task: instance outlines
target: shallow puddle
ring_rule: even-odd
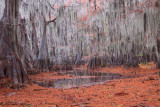
[[[76,78],[66,79],[67,78],[59,79],[54,79],[50,81],[34,81],[34,83],[40,86],[49,88],[64,89],[79,87],[88,86],[96,85],[105,83],[106,82],[111,80],[118,79],[128,78],[128,77],[120,75],[120,74],[107,73],[101,72],[97,72],[81,71],[72,71],[68,72],[64,71],[60,71],[62,72],[58,72],[62,75],[72,75],[77,76]]]
[[[79,76],[114,76],[112,75],[119,76],[123,76],[119,74],[107,73],[98,71],[100,72],[95,72],[91,71],[93,72],[89,71],[77,70],[73,70],[75,71],[59,71],[58,73],[62,75],[66,75]]]

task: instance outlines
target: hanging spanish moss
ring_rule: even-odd
[[[160,65],[160,42],[159,38],[160,34],[160,9],[158,0],[152,0],[152,2],[147,0],[108,0],[91,2],[90,0],[86,2],[82,2],[78,0],[73,0],[72,4],[62,0],[0,0],[0,56],[0,75],[3,79],[5,77],[14,78],[14,83],[22,83],[28,80],[26,70],[34,68],[46,69],[56,65],[62,65],[66,68],[76,64],[77,66],[88,63],[88,69],[93,69],[101,67],[124,65],[124,67],[137,67],[139,63],[146,63],[152,61],[156,62],[159,69]],[[9,67],[6,73],[2,72]],[[14,72],[10,72],[12,68]]]

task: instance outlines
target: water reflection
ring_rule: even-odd
[[[49,81],[39,81],[33,82],[36,84],[40,86],[45,87],[60,89],[64,89],[78,87],[86,86],[90,86],[104,83],[110,80],[117,79],[119,79],[126,78],[126,77],[119,74],[106,73],[98,72],[87,72],[89,71],[83,72],[77,71],[76,73],[74,72],[61,72],[61,74],[70,75],[74,75],[79,76],[81,77],[69,79],[61,79]],[[90,76],[95,76],[93,77]]]

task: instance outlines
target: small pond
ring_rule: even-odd
[[[50,88],[61,89],[75,88],[77,87],[90,86],[94,85],[103,84],[108,81],[116,79],[119,79],[128,78],[128,77],[118,74],[111,73],[97,72],[93,72],[77,70],[75,71],[69,71],[71,72],[65,71],[59,71],[59,74],[62,75],[66,75],[77,76],[76,78],[72,78],[68,79],[65,78],[61,79],[54,79],[50,81],[35,81],[33,82],[39,86]]]

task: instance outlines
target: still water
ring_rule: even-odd
[[[128,77],[118,74],[109,73],[99,72],[93,72],[77,70],[78,71],[69,71],[71,72],[61,71],[58,73],[61,75],[66,75],[77,76],[76,78],[66,79],[67,78],[59,79],[54,79],[50,81],[34,81],[34,83],[40,86],[49,88],[64,89],[80,87],[86,86],[90,86],[95,85],[102,84],[106,82],[111,80],[118,79],[128,78]]]

